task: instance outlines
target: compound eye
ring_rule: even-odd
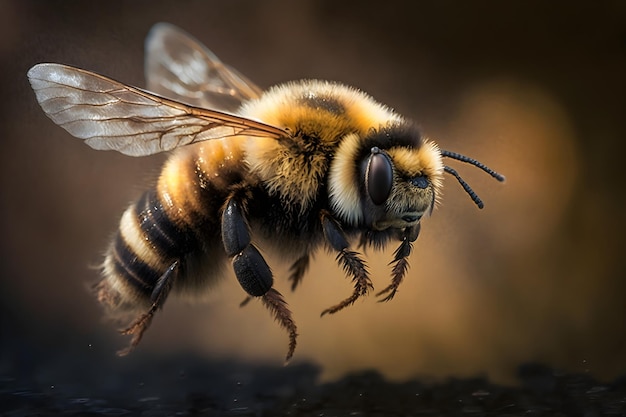
[[[371,151],[366,173],[366,183],[367,191],[372,201],[376,205],[381,205],[386,201],[390,194],[393,183],[393,168],[388,157],[384,154],[375,146]]]

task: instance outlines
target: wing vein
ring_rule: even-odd
[[[265,137],[279,140],[290,135],[285,129],[242,117],[232,113],[208,109],[172,100],[134,87],[128,86],[104,76],[84,70],[59,64],[38,64],[29,70],[28,75],[42,109],[53,121],[74,136],[83,140],[91,147],[101,150],[115,150],[131,156],[142,156],[167,151],[197,142],[241,135],[253,137]],[[224,89],[240,93],[235,83],[213,86],[213,91]],[[237,77],[236,73],[227,73],[227,67],[223,67],[223,77]],[[253,91],[253,85],[245,85],[248,90]]]

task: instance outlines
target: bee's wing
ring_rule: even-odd
[[[243,101],[259,97],[262,91],[237,71],[221,62],[219,58],[193,37],[175,26],[165,23],[159,23],[152,28],[146,39],[145,50],[145,73],[147,89],[156,93],[197,107],[217,109],[232,112],[236,111]]]
[[[46,114],[57,124],[74,136],[84,140],[92,148],[102,150],[115,150],[131,156],[142,156],[170,150],[200,141],[241,135],[277,138],[285,137],[288,133],[282,129],[232,114],[189,106],[172,100],[166,99],[85,70],[58,64],[37,64],[29,70],[28,77],[39,103]]]

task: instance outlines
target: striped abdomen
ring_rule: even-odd
[[[244,177],[240,141],[231,138],[229,141],[213,141],[173,154],[164,167],[156,188],[144,193],[142,197],[125,211],[120,222],[120,227],[106,254],[103,269],[103,278],[97,286],[99,300],[108,307],[124,311],[142,309],[151,304],[150,298],[158,280],[174,263],[178,262],[174,291],[186,290],[192,294],[206,288],[219,275],[225,256],[221,240],[220,221],[222,207],[231,187],[241,182]]]

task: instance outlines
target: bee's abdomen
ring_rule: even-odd
[[[157,194],[156,190],[152,190],[145,193],[135,206],[133,216],[136,216],[142,233],[145,240],[149,242],[153,250],[159,257],[169,259],[177,258],[184,254],[194,250],[198,246],[191,230],[186,230],[175,224],[173,220],[167,214]]]
[[[104,263],[104,279],[99,285],[99,299],[111,307],[123,309],[125,303],[130,308],[137,307],[137,300],[140,304],[148,303],[158,280],[171,265],[185,255],[194,251],[199,245],[193,232],[178,225],[170,217],[164,208],[156,190],[153,189],[144,193],[142,197],[125,211],[120,222],[120,227],[106,255]]]
[[[121,279],[123,283],[132,287],[133,291],[141,294],[141,297],[150,297],[152,290],[160,276],[160,272],[140,259],[126,243],[121,235],[117,234],[112,247],[105,262],[109,262],[113,265],[114,274],[116,279]]]
[[[103,278],[97,286],[98,299],[113,310],[136,310],[150,305],[152,293],[160,277],[176,262],[178,266],[173,289],[180,293],[194,294],[206,290],[219,274],[226,257],[221,239],[220,212],[232,185],[242,184],[245,174],[241,143],[242,139],[233,138],[228,141],[209,141],[201,146],[182,150],[174,154],[166,163],[155,187],[147,192],[123,213],[119,229],[105,256]]]

